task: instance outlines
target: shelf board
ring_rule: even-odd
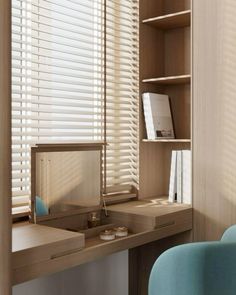
[[[156,143],[169,143],[167,142],[176,143],[189,143],[192,141],[189,139],[152,139],[154,140],[148,139],[144,139],[141,141],[145,142]]]
[[[146,19],[142,21],[143,24],[147,24],[155,27],[161,29],[165,30],[170,29],[183,27],[190,26],[191,18],[191,12],[190,10],[186,10],[184,11],[183,11],[171,14],[155,17]]]
[[[176,76],[162,77],[155,78],[151,78],[142,80],[143,83],[153,83],[161,85],[181,84],[186,84],[190,83],[191,79],[191,76],[189,75],[180,75]]]

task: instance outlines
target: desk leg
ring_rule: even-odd
[[[183,233],[149,243],[129,250],[129,295],[148,295],[148,286],[149,276],[153,265],[157,258],[166,250],[174,246],[181,244],[187,243],[192,241],[192,235],[191,230]]]

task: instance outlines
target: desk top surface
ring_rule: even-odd
[[[55,228],[35,224],[31,224],[27,222],[25,223],[20,223],[13,225],[12,234],[12,251],[13,253],[24,250],[38,247],[46,245],[53,243],[55,244],[67,240],[68,242],[72,239],[79,239],[83,238],[83,234],[73,232]]]
[[[153,198],[143,199],[135,201],[127,202],[114,205],[111,205],[107,207],[108,211],[125,213],[128,214],[132,214],[144,216],[154,217],[158,217],[173,213],[181,212],[186,209],[190,209],[191,205],[175,203],[172,203],[168,202],[167,198],[163,197],[164,198]]]
[[[72,267],[95,260],[99,258],[107,255],[139,246],[154,241],[183,232],[191,230],[192,226],[192,211],[191,206],[180,204],[169,204],[165,199],[148,200],[134,201],[108,206],[108,211],[112,217],[112,212],[119,215],[126,222],[129,229],[134,222],[140,230],[131,232],[128,237],[120,238],[107,242],[101,241],[98,236],[85,239],[83,234],[29,223],[17,224],[13,226],[13,284],[17,284],[45,275],[51,274]],[[163,221],[161,227],[145,227],[141,228],[148,218],[154,219],[160,217]],[[174,222],[169,223],[169,220]]]

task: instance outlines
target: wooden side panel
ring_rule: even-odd
[[[193,186],[194,214],[194,236],[195,240],[212,240],[219,239],[226,228],[232,224],[236,224],[236,138],[235,134],[236,118],[236,49],[236,4],[235,0],[216,1],[206,0],[193,1],[193,42],[194,46],[193,67],[193,88],[194,102],[193,111],[194,115],[193,130],[193,155],[194,167],[193,176],[194,182]]]
[[[0,246],[0,295],[11,295],[11,134],[10,130],[11,106],[11,61],[10,57],[11,43],[10,45],[11,38],[10,15],[11,11],[10,6],[11,1],[5,0],[0,0],[0,164],[0,235],[1,239]]]

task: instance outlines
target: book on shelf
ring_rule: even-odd
[[[151,140],[158,139],[173,139],[175,138],[170,103],[168,95],[147,92],[142,94],[143,105],[144,115],[146,127],[147,134],[147,138]]]
[[[177,179],[177,203],[182,203],[183,201],[182,194],[183,190],[183,186],[182,171],[182,152],[181,150],[179,151],[178,149],[177,154],[177,177],[176,175]]]
[[[176,200],[177,194],[177,181],[176,176],[177,170],[176,172],[177,166],[177,151],[172,151],[171,162],[170,176],[169,187],[169,202],[174,202]]]
[[[189,150],[183,150],[182,153],[182,182],[183,184],[182,189],[182,193],[183,203],[187,204],[191,204],[192,202],[191,197],[192,191],[191,193],[192,181],[191,174],[192,176],[191,165],[191,151]]]
[[[176,151],[172,151],[171,160],[170,176],[169,187],[169,202],[174,202],[187,204],[191,204],[191,187],[192,183],[191,164],[191,151],[189,150],[180,150]]]

